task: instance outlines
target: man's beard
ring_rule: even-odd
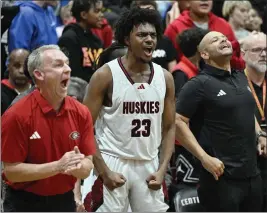
[[[259,64],[256,62],[250,61],[252,60],[247,60],[246,63],[251,67],[257,71],[257,72],[264,73],[267,71],[267,64]]]

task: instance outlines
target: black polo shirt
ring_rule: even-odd
[[[255,130],[255,102],[249,89],[247,80],[243,72],[235,71],[230,72],[206,65],[203,71],[197,76],[187,82],[180,92],[177,103],[177,113],[189,118],[193,116],[197,110],[201,108],[204,120],[200,135],[198,140],[207,153],[219,159],[224,163],[225,167],[224,176],[231,178],[245,178],[257,175],[259,172],[257,168],[257,154]]]

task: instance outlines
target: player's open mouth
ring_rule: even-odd
[[[144,52],[147,57],[151,57],[153,53],[153,48],[151,47],[146,47],[148,48],[144,48]]]

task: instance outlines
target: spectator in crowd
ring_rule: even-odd
[[[6,66],[6,62],[8,54],[7,49],[8,49],[7,42],[7,30],[10,26],[14,17],[19,13],[19,6],[11,4],[7,4],[7,1],[2,1],[1,4],[2,4],[1,11],[1,77],[2,79],[5,78],[4,73],[7,67]],[[4,43],[3,41],[3,36],[6,35],[6,38]]]
[[[197,1],[190,1],[190,10],[187,10],[181,13],[182,14],[169,25],[167,27],[165,31],[165,35],[170,38],[172,42],[175,46],[178,52],[178,59],[180,59],[182,55],[181,51],[179,47],[176,42],[176,36],[186,29],[191,28],[195,26],[203,29],[220,32],[227,36],[231,42],[234,50],[234,52],[231,63],[233,68],[240,69],[244,68],[245,66],[244,62],[240,54],[240,46],[238,42],[235,37],[234,33],[230,26],[224,19],[220,18],[212,13],[211,11],[213,0],[206,1]]]
[[[86,178],[93,167],[92,159],[95,149],[92,118],[90,113],[86,107],[71,97],[66,97],[67,93],[67,87],[71,71],[68,65],[68,59],[60,50],[58,46],[52,45],[47,45],[34,50],[29,57],[28,61],[29,73],[34,80],[38,88],[7,110],[2,118],[2,160],[4,163],[4,177],[8,185],[4,202],[4,211],[28,212],[59,211],[74,212],[76,209],[73,192],[74,185],[77,178],[82,179]]]
[[[103,15],[101,11],[102,7],[102,2],[97,0],[74,0],[72,8],[72,16],[76,19],[76,23],[70,24],[66,26],[60,39],[58,44],[68,56],[70,61],[70,66],[72,70],[71,76],[78,77],[88,82],[95,71],[97,60],[100,54],[103,50],[103,45],[101,41],[97,36],[93,34],[91,28],[97,27],[101,27],[102,23]]]
[[[173,45],[169,38],[163,35],[162,38],[157,41],[157,45],[155,50],[154,51],[152,56],[153,58],[153,62],[158,64],[168,71],[172,71],[177,62],[176,61],[176,57],[177,55],[176,50]],[[141,8],[145,8],[150,9],[157,10],[157,5],[155,1],[156,0],[138,0],[133,2],[131,7],[138,6]]]
[[[22,1],[18,3],[19,8],[20,6],[20,11],[13,20],[11,25],[9,29],[8,40],[8,48],[9,54],[15,49],[22,48],[31,51],[36,48],[43,45],[53,44],[57,43],[58,39],[56,31],[56,18],[52,7],[57,5],[57,0],[44,0],[42,1]]]
[[[243,39],[247,36],[249,35],[249,31],[246,30],[245,27],[246,20],[248,20],[248,13],[251,8],[252,10],[252,6],[250,2],[246,0],[245,1],[241,0],[243,1],[225,1],[223,7],[223,15],[228,21],[228,22],[231,26],[235,34],[235,36],[239,41]]]
[[[256,32],[248,36],[243,42],[242,51],[243,49],[243,56],[246,63],[246,73],[249,85],[249,87],[256,102],[256,109],[255,114],[258,122],[262,127],[262,129],[266,131],[266,117],[267,113],[266,100],[267,96],[266,89],[266,82],[267,60],[267,45],[266,34]],[[264,199],[263,200],[263,207],[262,211],[267,213],[267,159],[261,156],[259,156],[258,160],[258,164],[260,169],[263,182]]]
[[[112,42],[113,37],[113,33],[112,28],[109,24],[105,18],[103,18],[102,23],[102,24],[97,27],[91,28],[92,32],[103,42],[103,47],[106,48],[110,46]],[[69,0],[68,3],[60,8],[60,12],[59,13],[62,20],[63,24],[62,26],[57,27],[57,31],[58,37],[61,37],[63,31],[66,25],[73,23],[76,23],[76,21],[74,17],[72,16],[71,11],[73,3],[73,0]],[[100,4],[103,4],[101,3],[103,2],[99,1]],[[101,8],[102,6],[100,5],[99,7]]]
[[[166,26],[167,26],[171,23],[177,18],[179,17],[181,13],[185,10],[188,10],[190,7],[190,3],[189,1],[179,0],[175,0],[170,10],[167,12],[165,22],[166,22]]]
[[[10,57],[10,63],[8,64],[9,78],[7,79],[3,79],[1,82],[1,115],[5,112],[17,95],[25,91],[31,87],[31,84],[27,77],[24,74],[23,67],[24,69],[24,63],[29,53],[27,50],[21,49],[16,49],[11,52]]]
[[[173,75],[175,83],[175,95],[177,99],[179,94],[180,90],[187,81],[193,77],[195,77],[199,72],[199,67],[201,59],[200,55],[197,49],[198,46],[200,42],[206,34],[207,34],[208,30],[204,30],[200,28],[195,27],[184,31],[177,37],[177,42],[181,50],[183,55],[177,65],[176,65],[172,71],[173,71]]]
[[[267,133],[263,133],[255,117],[255,102],[248,88],[247,80],[243,72],[238,71],[231,69],[230,60],[233,52],[230,41],[222,33],[216,32],[209,32],[199,44],[199,51],[206,64],[202,72],[197,76],[186,83],[180,92],[177,103],[176,130],[176,136],[180,143],[197,158],[199,159],[203,167],[200,173],[198,192],[200,203],[204,206],[206,211],[213,211],[217,212],[222,211],[261,211],[262,205],[262,182],[259,171],[257,167],[257,148],[260,155],[266,155],[266,138],[261,137]],[[196,112],[203,114],[203,123],[198,140],[194,136],[190,130],[188,125],[189,121]]]
[[[197,48],[199,44],[208,31],[195,27],[184,31],[177,37],[177,41],[181,50],[183,54],[181,59],[174,69],[173,74],[175,86],[175,94],[176,100],[178,100],[178,96],[181,89],[186,82],[190,79],[198,75],[199,71],[199,65],[201,58]],[[195,191],[199,178],[199,171],[200,167],[199,163],[195,158],[195,157],[176,141],[175,144],[175,152],[170,163],[170,168],[166,177],[169,185],[168,190],[169,194],[170,204],[171,211],[177,211],[174,208],[174,199],[178,191],[182,189],[192,187]],[[190,128],[195,137],[197,138],[201,128],[202,122],[202,114],[195,114],[190,120]]]
[[[246,21],[246,29],[248,29],[250,31],[255,31],[260,32],[261,30],[261,26],[263,22],[263,21],[256,9],[252,8],[251,8],[248,13],[248,19]]]
[[[56,29],[58,37],[59,38],[60,38],[64,29],[66,25],[73,23],[75,23],[75,20],[71,13],[71,9],[73,4],[73,1],[69,0],[71,1],[61,1],[61,5],[59,13],[59,16],[62,22],[62,25],[58,26]]]
[[[109,47],[112,43],[113,37],[113,30],[111,26],[105,18],[104,18],[101,24],[100,28],[92,28],[92,32],[97,36],[100,38],[103,43],[103,47],[105,48]]]

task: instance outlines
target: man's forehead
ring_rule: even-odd
[[[262,47],[266,47],[267,45],[267,41],[266,37],[267,38],[265,34],[258,34],[254,35],[251,35],[246,38],[243,42],[243,44],[245,48],[246,49],[258,47],[258,46]]]
[[[46,58],[51,61],[60,60],[68,60],[68,59],[64,53],[60,50],[54,49],[50,49],[43,52],[45,53],[43,53],[46,57]]]
[[[134,29],[138,32],[151,32],[151,31],[155,32],[156,30],[155,31],[155,26],[151,25],[153,24],[147,23],[141,23],[139,24],[134,26]]]
[[[102,8],[103,4],[103,2],[101,1],[97,1],[93,6],[96,8]]]

